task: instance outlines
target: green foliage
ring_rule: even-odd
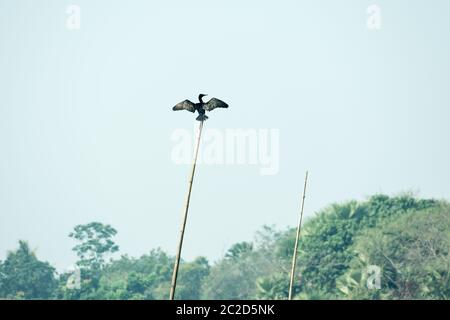
[[[418,199],[409,195],[390,197],[383,195],[377,195],[360,202],[353,201],[329,206],[306,221],[300,238],[297,270],[294,286],[294,299],[450,299],[450,205],[442,201]],[[117,251],[118,247],[111,238],[118,232],[110,226],[94,222],[89,224],[76,226],[70,236],[79,242],[73,249],[79,257],[78,265],[81,273],[80,286],[76,288],[66,286],[71,273],[60,274],[56,284],[53,267],[38,260],[25,243],[21,241],[19,250],[8,254],[6,261],[0,263],[0,297],[19,299],[55,298],[60,299],[168,299],[174,258],[158,248],[138,258],[123,256],[118,259],[108,261],[108,256]],[[190,262],[181,261],[176,293],[176,299],[286,299],[288,294],[289,277],[296,231],[293,227],[279,232],[274,227],[264,226],[256,235],[254,241],[235,243],[224,256],[211,266],[206,258],[200,257]],[[370,279],[369,266],[381,267],[381,290],[368,289],[367,283]]]
[[[440,202],[433,200],[422,200],[406,195],[392,198],[382,195],[377,195],[372,197],[367,201],[359,203],[353,201],[342,204],[335,204],[327,208],[305,224],[300,250],[298,270],[302,277],[302,285],[304,291],[325,292],[334,295],[340,294],[336,287],[336,280],[346,272],[355,254],[351,247],[354,242],[355,237],[377,226],[380,221],[389,221],[408,212],[439,206]]]
[[[85,225],[77,225],[74,229],[68,236],[80,242],[71,250],[75,251],[79,258],[77,265],[83,268],[87,268],[91,270],[99,270],[105,265],[105,257],[109,254],[111,254],[119,250],[119,247],[110,239],[118,233],[115,229],[108,225],[97,222],[93,222]]]
[[[376,195],[363,202],[352,201],[341,204],[334,204],[323,210],[305,223],[300,241],[296,280],[294,284],[294,291],[296,298],[311,299],[333,299],[346,298],[338,288],[336,281],[346,273],[356,255],[352,247],[356,237],[373,229],[381,222],[391,221],[407,213],[440,206],[440,201],[417,199],[409,195],[404,195],[397,197],[390,197],[382,195]],[[205,283],[206,293],[211,292],[205,297],[222,299],[235,298],[263,298],[282,299],[287,297],[289,280],[287,276],[289,273],[295,238],[296,230],[290,229],[283,232],[277,232],[273,228],[265,227],[259,234],[259,244],[256,249],[252,251],[252,256],[244,255],[235,262],[231,261],[220,261],[212,270],[211,277],[206,279]]]
[[[184,300],[193,299],[198,300],[201,296],[201,285],[204,279],[209,275],[210,271],[210,266],[207,259],[203,257],[199,257],[192,262],[186,263],[181,264],[179,272],[179,279],[177,284],[176,295],[176,299],[186,299]]]
[[[357,238],[353,248],[357,254],[347,272],[339,281],[341,291],[350,299],[450,299],[450,206],[444,206],[423,211],[409,213],[397,219],[382,224],[379,228],[371,230]],[[381,290],[369,290],[366,285],[367,279],[366,268],[371,265],[375,265],[381,268]]]
[[[209,276],[205,278],[203,283],[202,298],[209,299],[256,299],[263,295],[258,292],[257,282],[265,282],[264,277],[280,272],[281,270],[288,271],[284,267],[282,262],[276,254],[275,245],[281,234],[272,227],[265,226],[257,234],[256,239],[254,244],[242,243],[232,246],[223,259],[217,262],[211,269]]]
[[[131,258],[127,256],[123,256],[118,260],[112,261],[103,272],[103,278],[104,284],[113,283],[118,279],[125,282],[125,286],[131,293],[133,299],[167,299],[174,259],[161,250],[157,249],[138,258]]]
[[[31,251],[27,242],[23,241],[19,241],[19,248],[15,251],[9,252],[5,261],[0,264],[0,297],[15,299],[46,299],[50,298],[56,286],[56,281],[54,277],[55,269],[49,263],[38,260],[34,252]]]
[[[256,294],[256,298],[261,299],[285,299],[288,295],[288,286],[289,280],[288,273],[283,273],[277,272],[272,275],[267,276],[263,277],[257,279],[256,283],[257,289]]]
[[[80,288],[67,288],[67,280],[72,274],[68,273],[60,275],[58,288],[55,293],[55,297],[59,299],[81,299],[85,300],[96,299],[112,299],[114,298],[127,299],[129,296],[125,288],[121,288],[127,284],[122,281],[112,283],[102,279],[104,275],[104,270],[107,265],[107,257],[120,249],[111,238],[118,233],[115,229],[108,225],[97,222],[92,222],[88,224],[75,226],[74,231],[68,235],[79,242],[72,250],[75,251],[79,259],[76,264],[80,269]]]
[[[255,282],[260,273],[256,266],[253,265],[257,259],[246,256],[238,260],[230,260],[226,259],[222,260],[212,267],[210,273],[203,282],[202,297],[204,299],[243,299],[254,296],[255,292]]]
[[[228,251],[225,255],[225,258],[232,259],[238,259],[243,256],[249,252],[253,250],[253,244],[249,242],[241,242],[234,244]]]
[[[87,295],[82,295],[80,299],[104,299],[108,300],[127,299],[138,300],[149,299],[162,299],[167,298],[168,286],[170,279],[172,264],[173,259],[161,250],[157,249],[139,258],[131,258],[123,255],[120,259],[112,261],[103,268],[99,274],[97,285],[91,284],[92,291]],[[92,275],[86,275],[87,279],[92,279]],[[85,279],[82,283],[86,283]]]
[[[77,290],[71,289],[67,289],[65,285],[67,277],[60,282],[60,294],[57,296],[62,299],[98,299],[113,300],[122,299],[139,300],[168,299],[174,258],[169,256],[160,249],[156,249],[147,254],[137,258],[131,258],[127,256],[122,256],[119,260],[114,260],[107,264],[99,272],[93,272],[89,269],[82,269],[81,282],[81,288]],[[200,257],[191,262],[186,262],[182,261],[180,267],[176,295],[176,299],[200,299],[201,290],[201,284],[204,278],[208,275],[210,266],[206,258]]]

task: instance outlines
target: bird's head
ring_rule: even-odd
[[[203,102],[202,101],[202,98],[208,95],[206,94],[200,94],[199,97],[199,101]]]

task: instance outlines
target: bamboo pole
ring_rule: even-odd
[[[303,195],[302,199],[300,216],[298,224],[296,238],[294,248],[290,278],[289,293],[288,300],[292,300],[294,279],[296,266],[299,241],[299,240],[301,232],[302,221],[303,217],[304,205],[306,190],[308,175],[308,171],[306,171],[305,179],[304,184]]]
[[[203,124],[204,120],[202,120],[199,126],[198,133],[194,155],[193,161],[192,168],[189,180],[189,185],[185,203],[182,219],[182,223],[180,229],[180,233],[178,246],[176,256],[173,272],[171,284],[170,295],[170,300],[174,300],[177,279],[180,260],[183,241],[187,218],[192,188],[194,176],[197,160],[200,142],[201,134],[202,134]]]

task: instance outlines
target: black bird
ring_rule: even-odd
[[[185,100],[179,103],[173,107],[173,111],[186,110],[192,112],[198,111],[199,115],[195,120],[202,121],[209,118],[205,115],[205,111],[211,111],[216,108],[228,108],[228,104],[218,99],[214,98],[210,99],[206,104],[202,99],[207,94],[200,94],[198,98],[200,103],[194,103],[189,100]]]

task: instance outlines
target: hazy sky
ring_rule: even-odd
[[[188,260],[200,254],[216,260],[235,242],[252,239],[254,232],[264,224],[275,224],[282,228],[297,222],[304,171],[311,171],[305,212],[310,215],[332,202],[364,198],[378,192],[392,194],[413,189],[423,197],[450,198],[450,18],[450,2],[445,0],[425,1],[335,1],[271,1],[205,0],[201,1],[21,0],[0,0],[0,260],[23,239],[29,241],[40,257],[63,269],[74,263],[73,242],[67,235],[75,225],[95,221],[109,223],[119,231],[116,240],[122,253],[137,256],[159,246],[174,255],[190,166],[175,164],[170,157],[175,143],[171,139],[173,131],[182,128],[193,131],[196,117],[187,112],[173,113],[170,107],[187,98],[195,101],[200,92],[226,100],[231,108],[212,112],[204,129],[277,129],[279,133],[279,172],[275,175],[261,175],[257,165],[199,165],[196,177],[183,254]],[[80,30],[68,30],[66,9],[72,3],[82,8]],[[367,7],[376,3],[381,10],[381,30],[367,28]]]

